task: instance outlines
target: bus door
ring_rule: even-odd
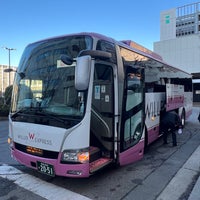
[[[143,157],[144,143],[144,138],[143,134],[144,128],[144,112],[145,108],[144,103],[144,68],[137,68],[130,66],[126,66],[125,73],[124,91],[122,109],[121,129],[120,132],[120,145],[119,160],[119,164],[122,165],[128,164],[140,159]]]
[[[112,162],[114,155],[114,89],[113,66],[109,65],[102,62],[100,63],[96,63],[94,69],[93,93],[92,100],[91,120],[91,124],[90,149],[91,147],[90,158],[90,171],[91,173],[104,166]]]

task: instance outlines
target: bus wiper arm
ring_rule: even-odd
[[[41,109],[37,109],[35,110],[35,114],[37,114],[42,115],[51,119],[53,119],[60,122],[65,124],[65,125],[69,124],[69,121],[63,119],[59,117],[52,114],[50,114],[46,112],[40,108]]]
[[[11,113],[11,118],[14,118],[21,114],[26,114],[28,110],[29,111],[31,110],[28,108],[23,108],[19,110],[12,114]]]

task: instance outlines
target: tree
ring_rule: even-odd
[[[0,105],[3,105],[4,103],[4,97],[0,97]]]

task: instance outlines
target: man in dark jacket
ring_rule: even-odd
[[[167,137],[168,133],[170,133],[172,134],[172,138],[173,146],[177,146],[176,134],[175,131],[179,129],[180,127],[181,129],[181,121],[179,116],[176,112],[172,111],[170,112],[165,112],[161,114],[161,122],[160,126],[161,132],[163,135],[164,144],[167,144]]]

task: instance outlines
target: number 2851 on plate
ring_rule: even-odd
[[[37,162],[37,167],[38,171],[44,174],[51,176],[55,176],[53,165],[52,165],[38,161]]]

